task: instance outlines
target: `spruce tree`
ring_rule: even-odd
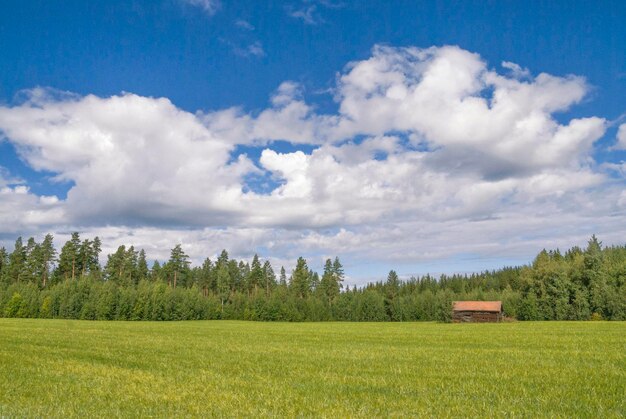
[[[25,259],[20,277],[22,281],[27,282],[37,283],[40,276],[41,266],[40,249],[34,238],[30,237],[27,241],[24,252]]]
[[[397,296],[399,291],[400,283],[397,273],[393,270],[391,270],[388,275],[387,280],[385,284],[385,288],[388,299],[393,300]]]
[[[245,265],[243,266],[234,259],[230,259],[227,264],[231,280],[231,290],[234,291],[244,292],[245,278],[242,274],[242,269],[245,270]]]
[[[259,288],[263,282],[263,270],[261,265],[257,254],[255,254],[253,258],[248,279],[249,289],[254,292],[255,296],[257,293]]]
[[[160,264],[158,260],[155,260],[151,269],[150,274],[150,280],[153,282],[160,282],[165,280],[162,276],[162,269]]]
[[[148,279],[149,271],[147,263],[146,254],[144,250],[145,249],[141,249],[138,256],[137,263],[137,283]]]
[[[20,282],[20,278],[24,271],[26,259],[26,249],[23,244],[21,236],[20,238],[19,236],[15,243],[13,252],[9,255],[9,263],[8,272],[9,282]]]
[[[53,243],[53,237],[51,234],[47,234],[42,242],[40,246],[41,270],[41,284],[42,288],[46,287],[48,283],[48,279],[50,275],[51,266],[54,262],[56,257],[56,250]]]
[[[287,283],[286,272],[284,266],[281,266],[279,282],[280,285],[284,287],[287,287]]]
[[[217,288],[221,303],[221,312],[223,313],[225,301],[229,298],[231,290],[231,278],[230,273],[228,267],[228,263],[223,261],[222,263],[218,263],[217,270]]]
[[[214,289],[213,278],[213,264],[210,258],[206,258],[203,263],[200,272],[199,284],[203,292],[203,296],[208,296],[209,292]]]
[[[340,284],[337,278],[336,272],[331,259],[327,259],[324,266],[324,271],[320,283],[320,293],[323,295],[330,305],[332,305],[332,301],[339,295],[340,289]]]
[[[1,247],[0,250],[0,284],[7,285],[9,284],[8,277],[9,255],[5,247]]]
[[[303,257],[299,257],[297,261],[296,267],[292,274],[292,280],[290,285],[293,292],[296,297],[300,298],[304,298],[308,296],[310,292],[310,275],[308,267],[306,261]]]

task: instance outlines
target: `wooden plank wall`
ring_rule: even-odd
[[[493,312],[462,311],[453,311],[453,322],[497,322],[501,321],[501,313]]]

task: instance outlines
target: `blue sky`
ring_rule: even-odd
[[[362,2],[317,0],[284,2],[189,0],[63,2],[6,0],[0,7],[0,184],[1,237],[55,233],[58,245],[72,229],[99,236],[111,247],[131,242],[159,259],[179,240],[197,261],[227,246],[235,256],[250,257],[256,250],[287,266],[301,253],[319,267],[324,257],[340,254],[355,282],[377,278],[393,267],[404,275],[428,272],[465,272],[529,261],[540,247],[581,245],[594,232],[607,244],[623,242],[625,218],[626,127],[620,132],[626,110],[626,3],[618,1],[520,2]],[[431,75],[434,84],[421,83]]]

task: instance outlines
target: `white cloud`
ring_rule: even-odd
[[[256,28],[248,21],[241,19],[239,19],[235,21],[235,25],[240,28],[245,30],[252,31]]]
[[[204,123],[210,131],[233,144],[251,144],[262,145],[275,140],[285,140],[295,144],[320,144],[326,141],[327,134],[327,127],[331,125],[336,118],[335,116],[326,116],[314,114],[314,109],[303,101],[300,86],[296,83],[289,81],[281,84],[271,98],[272,106],[254,116],[246,114],[237,108],[232,108],[214,112],[201,116]]]
[[[316,4],[307,4],[297,8],[291,7],[287,7],[287,12],[289,16],[300,20],[304,23],[308,25],[315,25],[325,22],[318,13]]]
[[[65,200],[36,196],[21,186],[0,182],[6,197],[0,205],[0,212],[8,217],[0,231],[17,231],[31,223],[70,231],[75,228],[100,235],[113,246],[133,243],[160,259],[174,243],[183,241],[197,261],[226,247],[236,255],[245,256],[257,249],[265,249],[282,262],[294,260],[298,252],[321,261],[324,256],[344,255],[351,261],[424,261],[449,258],[461,253],[483,257],[528,254],[553,242],[564,248],[595,232],[607,243],[619,239],[625,225],[623,189],[613,183],[603,169],[618,171],[615,167],[597,167],[592,157],[593,143],[604,135],[607,123],[600,117],[556,119],[553,113],[562,112],[582,101],[589,89],[584,79],[573,76],[559,77],[542,73],[534,76],[516,64],[503,62],[507,75],[491,70],[479,55],[454,47],[420,49],[377,46],[370,58],[349,64],[339,76],[335,93],[339,111],[335,114],[320,114],[306,102],[303,87],[294,82],[284,82],[270,98],[270,107],[252,115],[237,107],[195,116],[176,107],[168,100],[128,94],[110,97],[54,95],[36,89],[23,105],[0,107],[0,129],[29,166],[75,183]],[[249,175],[270,177],[276,186],[262,194],[247,184]],[[236,152],[238,144],[263,147],[258,163]],[[283,151],[275,145],[276,139],[313,146],[313,151]],[[21,211],[34,211],[28,222],[9,215]],[[624,124],[617,135],[622,144]]]
[[[0,166],[0,188],[4,188],[11,185],[17,185],[25,183],[22,179],[15,177],[12,176],[8,170],[4,167]],[[0,133],[1,135],[1,130]]]
[[[271,149],[267,149],[262,152],[260,162],[264,168],[276,174],[286,181],[283,185],[277,188],[273,191],[273,195],[283,197],[305,198],[311,194],[312,186],[307,176],[309,158],[301,151],[285,154],[277,153]]]
[[[618,130],[617,137],[617,143],[615,147],[615,148],[623,150],[626,150],[626,122],[625,124],[621,124]]]
[[[301,20],[304,23],[308,25],[317,25],[325,22],[320,11],[322,9],[337,9],[341,8],[345,5],[340,2],[336,2],[325,0],[303,0],[297,5],[287,5],[285,9],[288,15],[293,18]]]
[[[200,8],[209,16],[213,16],[221,7],[221,0],[179,0],[183,3],[192,6]]]
[[[489,71],[480,57],[455,47],[432,48],[428,49],[376,47],[372,58],[351,65],[348,72],[340,78],[339,94],[341,118],[331,134],[335,138],[343,138],[358,134],[380,135],[395,130],[415,132],[433,148],[441,147],[455,160],[461,152],[465,160],[463,164],[479,167],[487,174],[492,171],[536,169],[579,163],[579,155],[588,153],[592,143],[603,134],[605,121],[600,118],[573,119],[568,126],[561,126],[550,116],[553,112],[565,110],[582,99],[587,90],[584,80],[574,77],[562,78],[541,74],[530,82],[524,82]],[[483,96],[493,89],[490,97]]]
[[[201,224],[210,223],[210,219],[218,219],[223,212],[236,213],[241,192],[240,184],[242,176],[254,170],[252,163],[244,155],[229,163],[232,145],[215,138],[193,115],[178,109],[165,99],[154,99],[127,94],[104,99],[93,96],[70,100],[29,103],[17,107],[0,109],[0,126],[15,145],[22,158],[34,169],[55,172],[58,178],[75,182],[66,201],[68,212],[77,219],[89,219],[115,222],[120,219],[135,222],[174,222],[184,219],[191,223],[197,217]]]
[[[238,54],[244,56],[249,56],[262,57],[266,55],[261,42],[260,41],[256,41],[243,48],[236,48],[235,51]]]
[[[43,229],[55,229],[58,225],[67,221],[65,210],[57,198],[53,196],[37,196],[29,191],[28,187],[23,185],[14,187],[8,186],[0,187],[0,233],[7,234],[19,235]]]
[[[256,58],[264,57],[266,54],[262,44],[260,41],[255,41],[247,43],[235,42],[224,38],[220,38],[220,41],[226,45],[228,45],[236,55],[243,57],[258,57]]]
[[[523,68],[517,64],[512,62],[505,61],[501,63],[502,67],[511,71],[512,76],[518,79],[526,79],[530,78],[531,74],[529,70],[525,68]]]
[[[455,47],[432,48],[428,49],[376,47],[370,59],[350,64],[340,79],[336,93],[340,111],[338,115],[319,115],[303,101],[297,85],[291,82],[282,84],[273,98],[273,105],[256,116],[247,115],[234,108],[204,116],[208,127],[234,142],[256,143],[282,139],[297,143],[317,144],[348,139],[356,135],[380,136],[390,132],[404,131],[417,143],[440,150],[438,164],[442,161],[482,170],[484,175],[492,176],[569,165],[584,165],[593,142],[603,135],[606,123],[601,117],[574,119],[567,125],[561,125],[551,116],[554,112],[563,111],[582,100],[588,89],[583,79],[578,77],[555,77],[543,73],[528,82],[504,76],[489,70],[479,56]]]
[[[14,240],[20,234],[37,231],[44,228],[53,228],[66,221],[64,208],[56,196],[38,196],[32,193],[24,180],[11,176],[7,169],[0,166],[0,237],[7,235],[12,235]]]

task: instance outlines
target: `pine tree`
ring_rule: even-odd
[[[269,296],[272,288],[274,288],[276,284],[276,277],[270,262],[267,259],[264,263],[262,270],[263,272],[264,285],[266,293],[266,296]]]
[[[126,270],[127,266],[126,261],[126,245],[122,245],[118,247],[116,252],[107,256],[107,262],[104,266],[104,276],[107,281],[111,281],[120,284],[126,283],[125,278],[128,273]]]
[[[168,266],[170,271],[173,276],[173,287],[176,288],[180,276],[182,280],[186,280],[186,276],[189,271],[190,262],[188,255],[184,253],[180,244],[177,244],[171,251],[170,258],[168,262]]]
[[[81,245],[79,233],[75,232],[71,234],[71,239],[62,247],[56,272],[56,276],[59,278],[68,279],[75,279],[76,273],[76,265],[78,257],[78,253]]]
[[[80,245],[78,250],[78,254],[76,266],[76,270],[80,273],[81,277],[86,276],[88,270],[89,262],[91,258],[92,244],[90,240],[84,239]]]
[[[344,273],[343,265],[341,263],[338,257],[336,256],[333,263],[333,270],[334,276],[338,286],[339,290],[343,289]]]
[[[83,240],[78,249],[78,252],[76,266],[76,271],[80,272],[81,276],[85,276],[88,274],[98,273],[100,270],[99,259],[99,255],[101,251],[101,243],[99,238],[95,237],[93,241],[87,239]]]
[[[137,285],[139,281],[138,258],[139,252],[135,250],[134,246],[131,245],[126,253],[124,260],[125,266],[125,270],[127,273],[126,279],[127,283],[133,285]]]
[[[91,245],[90,257],[88,261],[88,269],[90,273],[100,272],[100,267],[99,258],[101,251],[101,241],[97,235],[92,242]]]
[[[229,260],[229,256],[228,252],[224,249],[223,249],[218,258],[216,264],[217,265],[227,264]]]

